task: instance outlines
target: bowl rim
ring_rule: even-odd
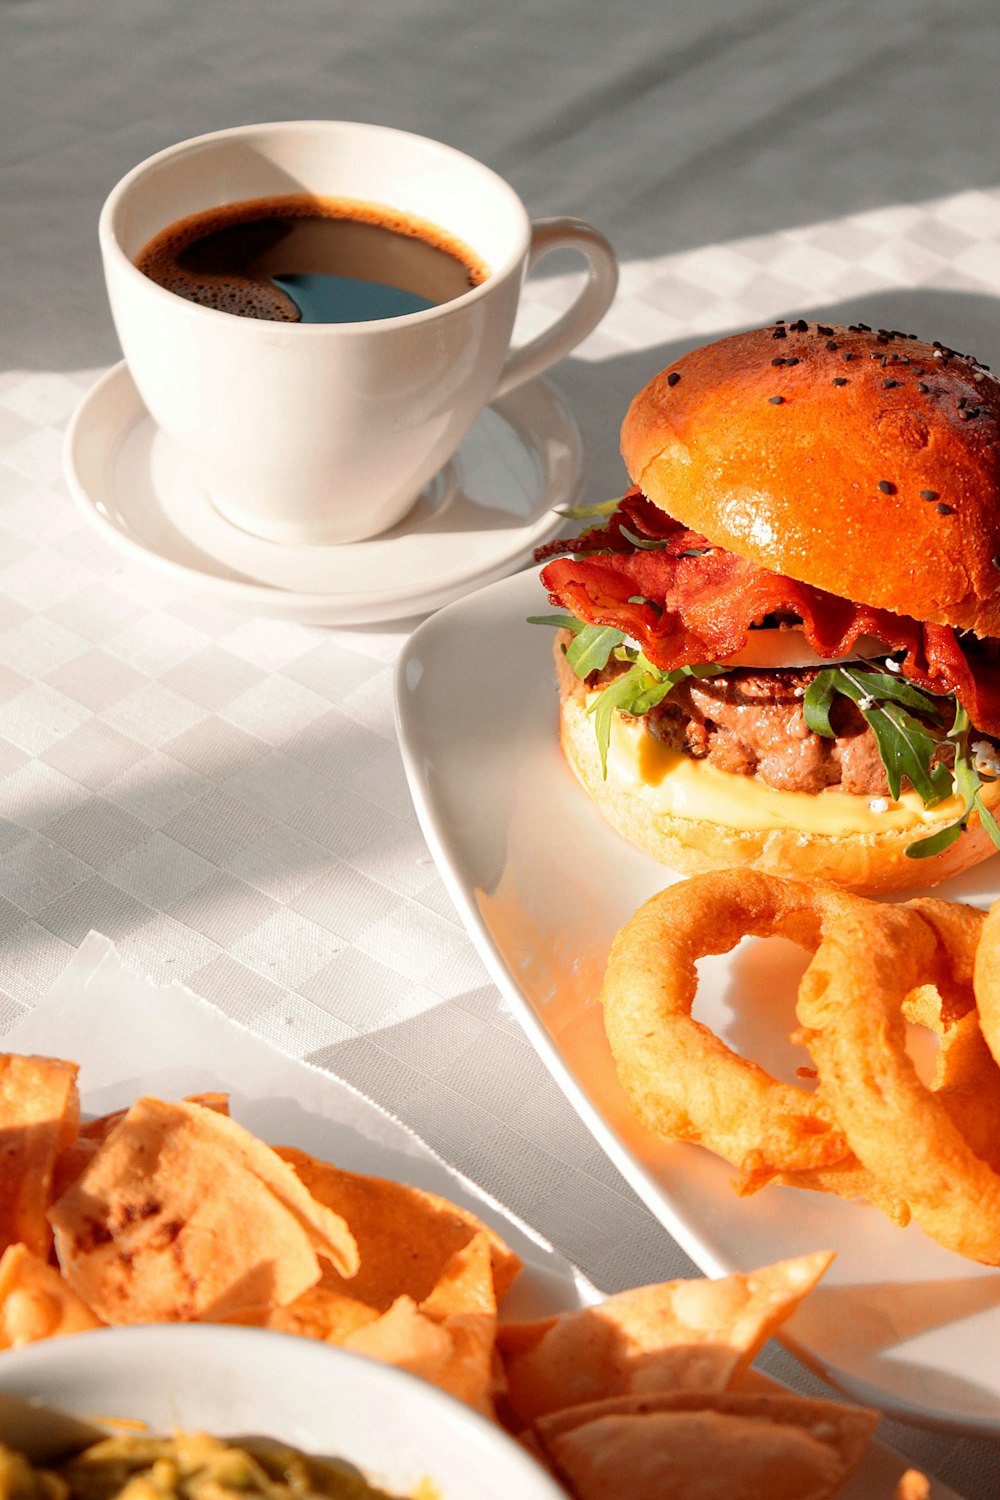
[[[289,1358],[301,1367],[313,1366],[319,1379],[325,1370],[341,1371],[343,1378],[363,1387],[394,1391],[405,1407],[412,1408],[418,1423],[433,1416],[449,1429],[449,1441],[460,1439],[492,1461],[502,1457],[527,1500],[565,1500],[564,1492],[546,1471],[507,1431],[456,1397],[414,1373],[356,1352],[295,1334],[253,1327],[201,1323],[157,1324],[151,1323],[93,1329],[45,1340],[0,1353],[0,1392],[12,1392],[50,1404],[72,1416],[93,1418],[94,1402],[100,1399],[102,1367],[120,1374],[123,1361],[170,1348],[183,1352],[187,1358],[197,1358],[199,1345],[219,1362],[245,1369],[250,1362],[274,1374],[281,1361]],[[64,1377],[79,1375],[79,1399],[62,1388]],[[59,1389],[47,1391],[48,1382],[58,1381]],[[210,1418],[204,1430],[214,1427]]]

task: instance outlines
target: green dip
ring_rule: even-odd
[[[233,1444],[201,1434],[178,1434],[171,1438],[136,1436],[111,1437],[98,1442],[52,1469],[36,1469],[20,1454],[0,1445],[0,1500],[227,1500],[236,1496],[266,1500],[395,1500],[386,1492],[371,1485],[355,1467],[337,1459],[311,1457],[271,1440],[243,1437]]]

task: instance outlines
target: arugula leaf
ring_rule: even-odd
[[[874,735],[893,800],[898,799],[905,776],[929,808],[950,795],[953,778],[945,765],[931,765],[940,748],[939,736],[924,721],[940,724],[943,718],[941,705],[929,694],[886,673],[839,666],[822,670],[808,687],[803,702],[803,713],[809,729],[830,739],[836,735],[829,719],[834,697],[838,693],[851,699],[858,707]],[[921,718],[908,711],[914,708]]]
[[[626,637],[622,630],[607,626],[587,625],[577,632],[566,654],[566,659],[578,677],[583,681],[594,671],[605,667],[614,648],[624,643]]]
[[[726,672],[725,666],[710,664],[686,666],[667,672],[659,671],[640,651],[631,669],[601,691],[588,710],[593,715],[603,778],[607,777],[607,761],[613,718],[615,712],[633,717],[641,717],[660,704],[680,681],[687,677],[710,677]]]
[[[643,670],[636,665],[601,691],[590,706],[589,711],[593,714],[603,779],[607,778],[607,761],[614,713],[623,710],[634,694],[642,690]]]
[[[594,517],[612,515],[622,502],[623,496],[590,505],[571,507],[561,509],[557,508],[557,514],[571,520],[579,520]]]
[[[642,550],[662,550],[670,546],[670,539],[662,538],[643,538],[632,532],[623,525],[619,525],[619,533],[636,548]]]
[[[914,710],[922,717],[942,725],[946,722],[943,704],[947,700],[919,688],[904,679],[874,670],[854,671],[853,676],[864,682],[863,690],[867,695],[893,702]]]
[[[662,550],[668,548],[672,542],[672,538],[643,538],[632,532],[623,525],[619,525],[619,533],[636,548],[642,550]],[[699,557],[708,554],[713,548],[689,548],[677,554],[677,558],[686,558]]]
[[[929,857],[950,846],[966,828],[971,812],[975,812],[995,847],[1000,848],[1000,826],[982,800],[982,778],[975,764],[974,755],[969,744],[971,726],[967,711],[961,704],[956,703],[954,723],[946,738],[954,743],[954,785],[964,802],[963,812],[955,822],[926,839],[917,841],[906,847],[905,854],[913,859]]]
[[[915,859],[930,857],[946,849],[958,839],[964,830],[965,825],[961,819],[927,838],[917,840],[907,845],[904,852],[907,857]]]
[[[975,804],[975,809],[994,846],[1000,849],[1000,827],[993,815],[986,807],[981,797],[977,797]]]
[[[663,606],[658,604],[642,595],[629,596],[628,602],[634,604],[641,604],[653,610],[658,617],[663,615]]]
[[[560,613],[551,615],[526,617],[526,622],[532,624],[547,625],[559,629],[566,629],[576,635],[585,628],[584,623],[571,614],[565,613]]]
[[[680,675],[700,679],[709,679],[719,675],[723,675],[732,670],[725,662],[720,664],[695,664],[682,667],[677,670]]]
[[[932,771],[931,762],[938,749],[938,743],[918,721],[897,705],[863,711],[863,715],[874,733],[880,756],[886,771],[891,797],[896,801],[899,796],[905,774],[928,808],[934,806],[950,794],[953,779],[945,766],[938,765]]]
[[[835,669],[827,669],[821,670],[809,685],[803,699],[803,713],[808,729],[826,738],[835,738],[836,734],[830,723],[829,714],[837,688],[836,683],[837,675]]]

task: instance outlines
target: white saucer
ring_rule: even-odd
[[[574,417],[562,396],[543,380],[532,381],[486,408],[450,462],[421,493],[398,526],[374,539],[338,547],[287,546],[252,537],[217,513],[182,453],[154,426],[123,361],[107,372],[84,397],[71,422],[66,436],[65,467],[69,488],[86,518],[120,553],[171,580],[179,588],[244,611],[315,624],[347,625],[399,619],[433,611],[475,588],[506,575],[565,524],[553,509],[574,504],[583,480],[584,446]]]

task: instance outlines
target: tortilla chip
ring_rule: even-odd
[[[497,1324],[497,1306],[492,1274],[490,1242],[485,1233],[478,1233],[467,1245],[453,1255],[443,1270],[436,1286],[419,1308],[424,1314],[442,1322],[452,1335],[453,1347],[446,1389],[493,1418],[495,1397],[506,1390],[506,1376],[495,1347]]]
[[[76,1084],[77,1066],[73,1063],[49,1058],[0,1054],[0,1252],[12,1244],[22,1243],[43,1259],[48,1255],[52,1236],[45,1216],[52,1198],[52,1184],[56,1158],[74,1141],[79,1121],[79,1103]]]
[[[478,1233],[462,1248],[454,1253],[444,1267],[435,1286],[420,1305],[423,1312],[439,1320],[455,1316],[484,1316],[496,1322],[497,1302],[492,1273],[490,1242],[485,1233]]]
[[[99,1327],[101,1323],[54,1268],[36,1256],[22,1243],[8,1246],[0,1260],[0,1349],[18,1348],[36,1341]]]
[[[407,1370],[435,1384],[488,1417],[493,1417],[491,1356],[492,1338],[484,1346],[482,1318],[449,1318],[439,1322],[425,1313],[407,1296],[401,1296],[373,1322],[351,1334],[344,1342],[343,1347]]]
[[[621,1495],[654,1496],[658,1500],[761,1500],[824,1500],[837,1491],[861,1461],[879,1416],[873,1411],[787,1395],[750,1395],[731,1392],[677,1392],[623,1397],[552,1414],[537,1421],[535,1431],[551,1463],[577,1500],[620,1500]]]
[[[107,1137],[86,1169],[50,1211],[60,1262],[72,1286],[105,1322],[223,1320],[260,1307],[290,1303],[320,1278],[317,1253],[336,1260],[340,1272],[349,1274],[358,1262],[355,1243],[342,1219],[313,1200],[294,1173],[274,1152],[229,1118],[201,1105],[144,1099],[134,1104]]]
[[[309,1289],[287,1306],[268,1310],[262,1320],[261,1326],[342,1345],[352,1333],[377,1319],[379,1312],[358,1300],[325,1285],[321,1282]]]
[[[58,1157],[53,1178],[52,1202],[59,1198],[87,1167],[100,1146],[110,1133],[125,1117],[127,1109],[119,1110],[82,1122],[75,1141]],[[185,1102],[199,1104],[223,1114],[229,1114],[229,1099],[227,1093],[207,1092],[186,1096]]]
[[[365,1326],[351,1333],[344,1342],[344,1347],[397,1366],[437,1383],[437,1376],[446,1364],[451,1352],[451,1341],[445,1329],[434,1320],[422,1313],[410,1297],[401,1295],[387,1311]]]
[[[720,1391],[729,1386],[827,1269],[833,1255],[820,1251],[755,1271],[714,1280],[700,1278],[650,1286],[612,1296],[596,1306],[563,1315],[543,1329],[535,1343],[530,1343],[530,1325],[517,1324],[511,1348],[501,1327],[498,1338],[506,1369],[511,1410],[524,1426],[546,1412],[614,1396],[656,1390]]]
[[[343,1339],[344,1347],[404,1368],[427,1379],[489,1417],[494,1417],[496,1298],[493,1284],[491,1239],[485,1232],[478,1233],[449,1259],[427,1298],[418,1306],[409,1295],[401,1295],[377,1319]]]
[[[510,1357],[526,1352],[536,1346],[544,1335],[559,1322],[560,1314],[552,1314],[542,1318],[526,1321],[503,1323],[498,1330],[498,1343],[505,1357]]]
[[[350,1226],[360,1252],[360,1268],[347,1287],[335,1273],[324,1273],[324,1284],[342,1290],[380,1311],[387,1311],[402,1294],[419,1304],[431,1293],[450,1257],[481,1233],[488,1242],[497,1299],[505,1295],[519,1271],[522,1263],[497,1234],[470,1213],[429,1192],[386,1179],[352,1173],[326,1163],[294,1148],[278,1147],[278,1155],[293,1166],[300,1179],[315,1199],[343,1217]]]

